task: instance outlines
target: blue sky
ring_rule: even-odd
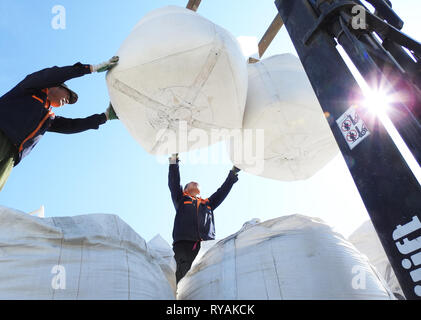
[[[119,121],[105,123],[99,130],[73,135],[47,133],[31,154],[16,167],[0,195],[0,205],[30,212],[44,205],[46,216],[69,216],[93,213],[116,213],[147,241],[159,233],[170,243],[174,212],[167,185],[168,166],[158,162],[155,156],[148,154],[138,145]],[[0,95],[4,94],[28,74],[46,67],[68,65],[78,62],[96,64],[113,56],[136,23],[149,11],[167,5],[185,6],[188,1],[96,0],[44,0],[40,1],[20,0],[1,0],[0,5],[1,18],[0,23]],[[285,215],[298,213],[322,218],[346,236],[358,227],[368,216],[341,156],[340,155],[308,181],[292,182],[275,181],[243,173],[227,199],[215,212],[217,237],[222,238],[238,230],[244,222],[252,218],[269,219]],[[276,14],[274,1],[234,0],[203,0],[198,13],[227,29],[236,37],[243,36],[261,38]],[[56,114],[68,117],[83,117],[105,111],[109,100],[104,74],[93,74],[67,82],[79,95],[79,103],[56,110]],[[199,181],[205,198],[214,192],[224,180],[231,165],[225,162],[220,164],[198,165],[181,163],[182,182]],[[421,26],[417,14],[420,7],[419,0],[394,0],[395,9],[407,23],[403,30],[416,39]],[[295,51],[284,27],[264,56]],[[51,22],[55,15],[51,9],[56,5],[62,5],[66,10],[66,29],[52,29]],[[208,150],[224,156],[224,148],[217,145]]]

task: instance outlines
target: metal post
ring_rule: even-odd
[[[381,122],[358,109],[352,107],[353,102],[350,98],[350,92],[363,96],[354,78],[336,48],[337,44],[332,34],[323,29],[318,30],[307,44],[305,40],[316,25],[319,17],[308,0],[276,0],[275,3],[281,16],[315,92],[326,115],[329,124],[386,253],[407,299],[421,299],[421,187]]]

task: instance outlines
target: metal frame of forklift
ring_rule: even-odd
[[[367,82],[373,90],[381,83],[390,89],[413,98],[408,101],[395,101],[389,117],[419,164],[421,159],[421,131],[420,120],[421,98],[419,85],[421,76],[420,69],[421,45],[399,31],[404,24],[391,8],[391,2],[382,0],[369,0],[376,10],[374,16],[360,1],[334,0],[276,0],[275,4],[283,21],[325,114],[340,149],[403,291],[407,299],[421,299],[421,189],[419,183],[382,123],[378,118],[370,116],[364,109],[359,107],[358,100],[363,98],[363,94],[356,81],[337,49],[338,44],[342,46]],[[352,23],[356,16],[352,13],[359,11],[352,8],[360,9],[366,18],[364,29],[354,29]],[[354,136],[343,135],[343,131],[349,129],[354,120],[362,123]],[[359,138],[359,144],[352,148],[350,142]],[[342,119],[348,121],[344,128]],[[368,134],[360,128],[368,129]]]
[[[407,299],[421,299],[421,188],[419,183],[381,121],[364,110],[359,104],[364,97],[363,92],[337,49],[338,45],[342,46],[369,86],[375,91],[381,84],[388,90],[410,98],[393,102],[393,109],[388,115],[417,162],[421,162],[421,44],[400,32],[404,23],[393,10],[391,0],[365,0],[375,8],[374,14],[359,0],[276,0],[277,14],[259,43],[259,58],[262,56],[280,29],[285,25],[318,99],[357,188],[404,293]],[[202,0],[189,0],[187,7],[196,12]],[[250,58],[248,63],[256,63],[258,59]],[[357,28],[352,24],[358,19]]]

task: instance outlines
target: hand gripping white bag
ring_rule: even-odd
[[[76,300],[81,299],[108,300],[145,299],[150,300],[175,299],[172,288],[160,266],[161,261],[157,260],[141,237],[116,215],[104,214],[95,214],[67,217],[40,218],[0,206],[0,299],[55,299]]]
[[[240,146],[233,139],[230,150],[231,159],[236,166],[250,173],[277,180],[288,181],[302,180],[310,177],[323,167],[338,154],[338,147],[319,103],[299,59],[291,54],[281,54],[264,59],[259,62],[248,65],[249,81],[248,92],[242,131],[243,140]]]
[[[247,224],[238,232],[220,241],[209,249],[192,267],[178,285],[177,299],[184,300],[227,300],[268,300],[313,299],[317,300],[366,299],[394,299],[393,295],[368,261],[354,246],[320,220],[299,215],[294,215],[277,218],[260,223],[256,221]]]
[[[142,18],[121,46],[117,53],[120,58],[118,65],[107,74],[107,83],[112,104],[119,118],[138,143],[150,154],[166,154],[186,151],[203,147],[222,139],[216,134],[211,137],[210,133],[213,129],[228,128],[241,128],[247,91],[247,66],[238,42],[229,32],[194,12],[183,7],[169,6],[151,12]]]

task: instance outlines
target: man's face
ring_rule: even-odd
[[[186,192],[192,196],[198,196],[196,195],[200,194],[199,184],[196,182],[190,182],[186,187],[185,192]]]
[[[70,95],[69,91],[64,88],[60,87],[53,87],[48,89],[48,99],[53,107],[60,107],[64,105],[65,104],[69,103]]]

